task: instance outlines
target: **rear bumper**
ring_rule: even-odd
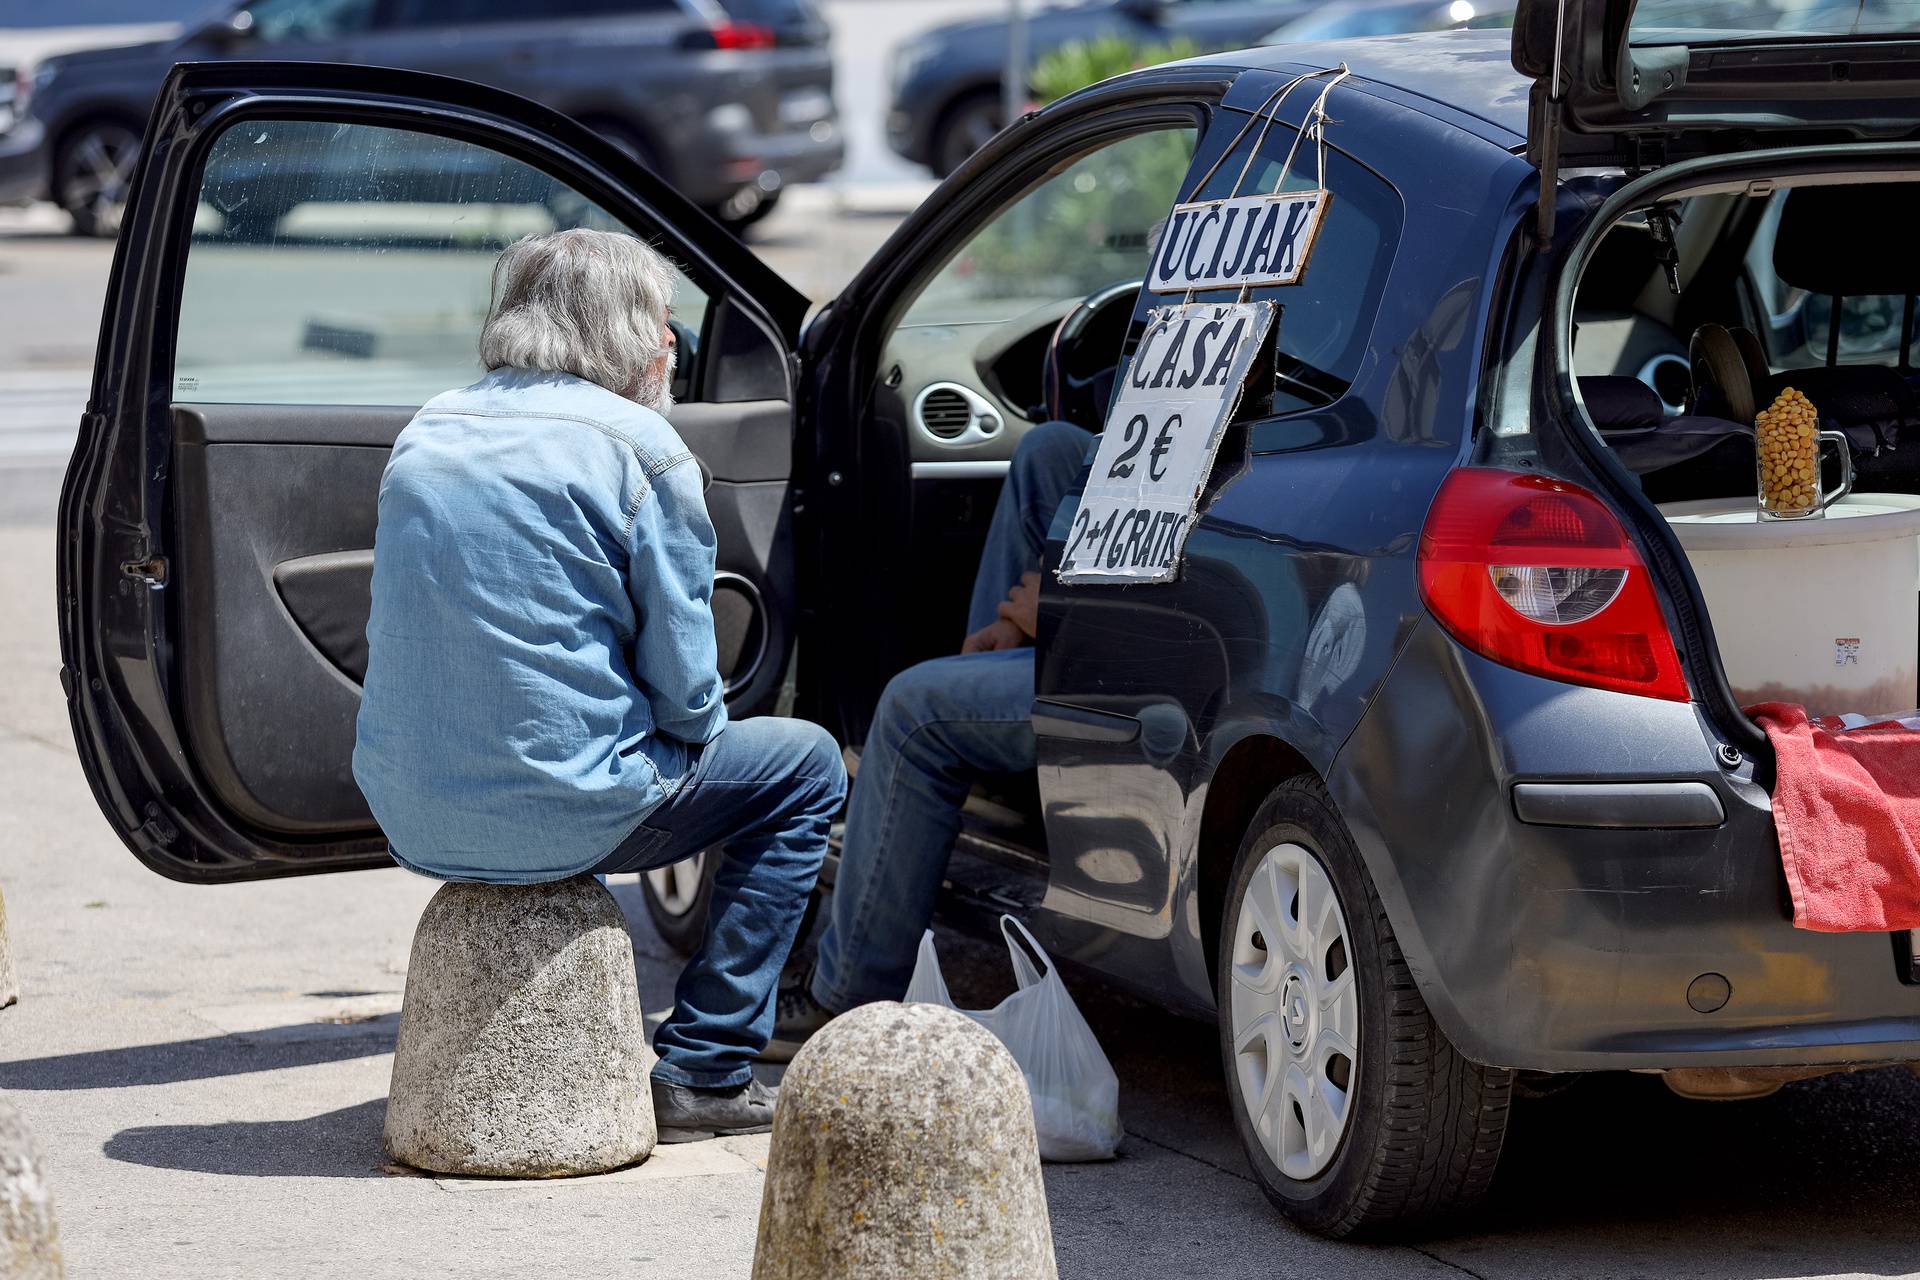
[[[49,197],[49,159],[46,151],[44,127],[38,120],[29,115],[0,137],[0,203],[15,203]]]
[[[1752,761],[1726,770],[1715,757],[1718,739],[1693,706],[1570,687],[1508,670],[1467,653],[1428,621],[1418,628],[1381,693],[1336,761],[1329,783],[1373,875],[1422,994],[1449,1037],[1475,1062],[1548,1071],[1735,1065],[1810,1065],[1920,1060],[1920,987],[1902,982],[1893,938],[1884,934],[1819,934],[1793,929],[1766,792],[1754,782]],[[1576,794],[1571,815],[1586,825],[1542,825],[1542,818],[1565,821],[1568,809],[1540,809],[1538,790],[1516,809],[1515,784],[1547,784],[1548,799],[1566,800],[1568,784],[1649,784],[1685,785],[1625,789],[1618,811],[1593,794]],[[1664,808],[1677,826],[1644,830],[1620,825]],[[1709,790],[1725,818],[1712,824],[1698,797]],[[1732,992],[1713,1009],[1717,986],[1722,977]]]

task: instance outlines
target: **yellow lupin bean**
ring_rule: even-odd
[[[1813,511],[1818,497],[1818,415],[1813,405],[1795,388],[1785,388],[1772,404],[1756,416],[1755,425],[1760,477],[1761,499],[1765,510],[1781,514],[1804,514]]]

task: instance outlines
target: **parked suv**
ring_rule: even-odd
[[[152,96],[173,63],[227,59],[293,59],[410,68],[494,84],[565,111],[658,172],[695,202],[731,226],[744,226],[769,212],[786,184],[819,179],[842,163],[843,142],[834,104],[828,27],[807,0],[443,0],[251,0],[171,41],[49,57],[33,75],[26,119],[0,141],[0,201],[45,197],[62,205],[81,234],[114,234]]]
[[[1130,553],[1142,534],[1098,536],[1076,500],[1057,511],[1040,593],[1031,773],[980,780],[947,872],[947,909],[1022,912],[1055,957],[1217,1026],[1227,1093],[1254,1177],[1287,1215],[1336,1236],[1454,1215],[1489,1186],[1518,1085],[1590,1070],[1656,1072],[1686,1096],[1749,1098],[1808,1074],[1920,1060],[1920,980],[1910,935],[1796,929],[1772,812],[1773,753],[1732,689],[1720,641],[1791,615],[1799,584],[1775,567],[1780,607],[1759,618],[1716,617],[1665,509],[1733,476],[1753,528],[1752,422],[1713,419],[1740,379],[1802,381],[1857,438],[1863,489],[1920,495],[1920,408],[1889,342],[1822,331],[1834,314],[1911,315],[1920,272],[1906,213],[1920,187],[1920,40],[1835,7],[1806,29],[1694,27],[1679,0],[1521,0],[1513,33],[1441,33],[1223,54],[1110,79],[1015,122],[914,212],[839,297],[818,310],[630,158],[567,118],[492,88],[318,64],[182,66],[162,92],[110,284],[90,400],[62,495],[57,596],[64,680],[81,762],[107,819],[136,856],[164,875],[205,883],[391,865],[351,771],[380,472],[414,405],[469,380],[494,249],[522,227],[585,219],[656,240],[682,263],[679,432],[712,473],[721,663],[736,716],[792,705],[858,748],[892,675],[958,646],[985,528],[1017,441],[1050,416],[1101,427],[1113,383],[1199,373],[1135,360],[1167,295],[1142,290],[1154,248],[1193,271],[1203,214],[1175,226],[1175,202],[1285,189],[1328,192],[1297,282],[1249,288],[1280,311],[1196,485],[1172,582],[1062,583],[1062,559]],[[259,244],[203,216],[203,174],[227,173],[219,200],[279,200],[281,173],[235,167],[255,147],[316,148],[377,189],[397,134],[437,148],[462,202],[368,211],[365,232]],[[1714,359],[1682,381],[1683,422],[1653,387],[1706,325],[1765,334],[1753,363]],[[1689,471],[1696,436],[1738,465]],[[1889,612],[1920,608],[1909,566]],[[1324,96],[1325,148],[1299,131]],[[1852,630],[1842,656],[1888,642]]]
[[[901,42],[890,54],[891,105],[887,119],[888,145],[906,159],[928,166],[937,177],[946,177],[1003,125],[1005,114],[1003,86],[1009,36],[1008,19],[996,15],[963,20],[935,27]],[[1259,43],[1261,34],[1309,9],[1311,0],[1097,0],[1040,7],[1025,19],[1030,61],[1071,42],[1118,36],[1144,48],[1186,39],[1202,50],[1244,47]]]

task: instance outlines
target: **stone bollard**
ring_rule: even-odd
[[[1028,1088],[1011,1055],[991,1033],[953,1009],[926,1004],[878,1003],[860,1007],[832,1021],[796,1055],[780,1087],[758,1230],[752,1280],[1047,1280],[1057,1275]]]
[[[4,894],[0,892],[0,1010],[16,1002],[19,994],[16,974],[8,930]]]
[[[5,1099],[0,1097],[0,1276],[10,1280],[60,1280],[64,1273],[61,1248],[41,1153],[19,1112]]]
[[[554,1177],[602,1172],[642,1159],[655,1147],[656,1131],[647,1076],[651,1063],[638,998],[633,955],[623,916],[608,891],[589,877],[527,886],[447,884],[432,898],[416,930],[403,1002],[385,1124],[385,1149],[397,1161],[436,1172],[521,1177]]]

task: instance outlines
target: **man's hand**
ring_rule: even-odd
[[[1037,615],[1040,579],[1039,572],[1030,571],[1023,574],[1020,582],[1009,591],[1008,598],[997,607],[999,620],[1007,622],[1018,628],[1024,640],[1031,640],[1037,636]]]
[[[965,654],[995,651],[1020,647],[1026,639],[1016,625],[1004,618],[997,618],[993,622],[966,637],[961,652]]]

